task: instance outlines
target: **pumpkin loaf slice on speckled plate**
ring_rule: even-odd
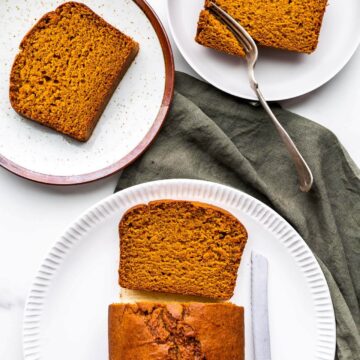
[[[247,239],[247,231],[237,218],[228,212],[214,206],[195,202],[168,200],[151,201],[148,205],[139,205],[127,211],[119,223],[120,241],[120,256],[119,283],[123,288],[189,295],[193,295],[226,300],[232,297],[236,281],[238,268]]]
[[[68,2],[60,6],[54,11],[44,15],[23,39],[20,46],[20,51],[16,58],[12,68],[10,79],[10,99],[12,107],[20,114],[41,124],[47,126],[81,141],[85,141],[89,139],[96,124],[118,84],[137,54],[140,46],[131,38],[109,24],[82,3]]]

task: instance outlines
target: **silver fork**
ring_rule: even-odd
[[[298,176],[301,191],[306,192],[310,191],[313,183],[313,176],[309,167],[289,135],[280,123],[270,108],[260,90],[258,83],[255,78],[254,70],[258,57],[258,49],[256,44],[252,38],[240,24],[225,11],[213,2],[210,2],[210,10],[225,24],[238,40],[241,44],[245,52],[248,68],[248,74],[251,86],[258,98],[261,104],[270,117],[273,123],[288,151],[294,163]]]

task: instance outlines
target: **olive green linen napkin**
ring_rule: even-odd
[[[337,329],[337,356],[339,360],[360,360],[360,313],[359,309],[360,295],[360,184],[359,171],[337,139],[330,131],[315,123],[274,105],[274,111],[297,145],[313,171],[315,182],[311,193],[301,193],[298,188],[296,172],[288,155],[266,113],[259,107],[226,94],[207,84],[182,73],[177,73],[174,100],[166,122],[155,142],[135,163],[122,172],[116,191],[141,183],[154,180],[172,178],[189,178],[206,180],[228,185],[241,190],[259,199],[274,209],[292,224],[306,241],[316,256],[328,282],[335,310]]]

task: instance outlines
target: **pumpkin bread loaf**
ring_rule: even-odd
[[[244,308],[227,303],[139,303],[135,304],[113,304],[109,306],[109,360],[217,360],[221,359],[232,360],[244,360]]]
[[[120,243],[120,256],[119,283],[123,288],[189,295],[203,296],[218,299],[229,299],[233,295],[239,264],[247,239],[247,233],[244,227],[232,214],[213,206],[196,202],[163,200],[151,202],[147,205],[139,205],[127,211],[119,223]]]
[[[317,47],[320,30],[327,3],[327,0],[217,0],[213,1],[221,7],[243,26],[257,42],[261,45],[283,49],[303,53],[312,53]],[[210,0],[205,0],[205,9],[201,12],[198,24],[196,40],[199,44],[230,54],[240,56],[244,56],[244,50],[229,29],[223,24],[209,10],[210,6]]]
[[[30,31],[21,42],[20,51],[16,58],[12,68],[10,79],[10,99],[12,107],[20,114],[41,124],[47,126],[81,141],[88,140],[98,120],[117,86],[138,52],[139,46],[135,41],[106,22],[86,6],[80,3],[68,2],[58,7],[55,11],[45,14]]]

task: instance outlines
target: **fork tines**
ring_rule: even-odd
[[[218,17],[221,22],[228,26],[229,29],[239,41],[243,47],[246,53],[250,52],[252,49],[256,48],[256,44],[252,38],[244,28],[233,18],[229,14],[216,4],[214,2],[210,2],[211,7],[209,9],[212,13]]]

